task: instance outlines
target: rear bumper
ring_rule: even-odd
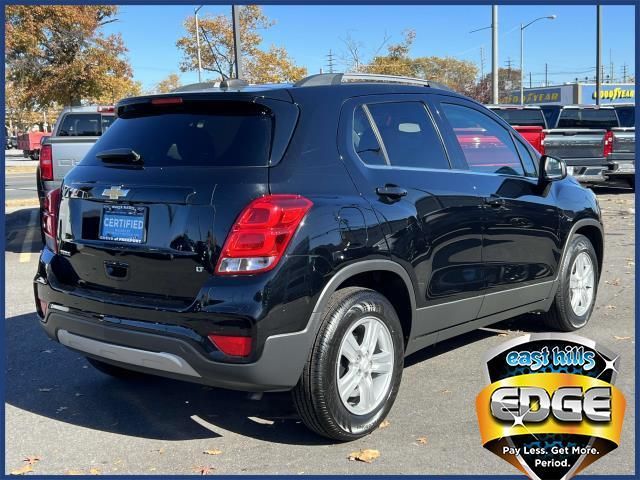
[[[171,336],[158,333],[150,333],[129,329],[123,319],[99,319],[94,316],[81,312],[63,311],[54,306],[40,323],[49,336],[64,345],[87,356],[118,366],[141,372],[229,389],[251,391],[276,391],[289,390],[297,383],[311,346],[311,337],[307,331],[277,335],[267,338],[260,358],[251,364],[235,364],[212,361],[194,347],[190,342]]]
[[[631,176],[635,175],[635,153],[621,153],[619,154],[610,154],[606,172],[603,173],[608,177],[619,176]]]

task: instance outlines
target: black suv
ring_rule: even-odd
[[[405,356],[438,341],[518,315],[533,312],[549,326],[568,332],[586,325],[593,309],[603,254],[603,229],[596,197],[567,175],[563,161],[538,155],[504,120],[474,101],[421,80],[371,75],[332,74],[312,76],[293,85],[249,86],[237,81],[184,87],[169,94],[125,99],[117,105],[117,120],[46,201],[43,225],[46,239],[34,285],[38,313],[47,335],[85,356],[95,368],[115,376],[141,372],[249,392],[293,390],[293,400],[305,424],[322,435],[343,441],[358,438],[374,430],[389,412],[398,391]]]

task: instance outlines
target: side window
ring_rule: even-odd
[[[520,156],[525,171],[525,175],[529,177],[537,177],[537,170],[536,166],[539,162],[537,157],[538,156],[534,157],[530,149],[519,139],[515,138],[516,147]]]
[[[443,113],[452,129],[456,139],[461,148],[470,170],[486,173],[493,173],[513,175],[524,175],[524,170],[510,134],[506,129],[486,115],[474,109],[461,105],[442,102],[441,107]]]
[[[450,169],[449,162],[440,138],[424,105],[420,102],[399,102],[397,103],[385,103],[371,104],[367,106],[369,110],[382,139],[391,166],[413,167],[437,169]]]
[[[354,113],[352,137],[354,149],[363,162],[369,165],[386,165],[386,161],[380,145],[363,107],[358,107]]]

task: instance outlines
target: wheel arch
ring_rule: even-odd
[[[564,246],[560,265],[561,265],[567,252],[569,242],[574,235],[579,234],[587,237],[595,249],[598,262],[598,281],[602,273],[604,253],[604,231],[601,223],[595,219],[590,218],[586,219],[580,219],[573,224],[567,237]]]
[[[341,269],[330,279],[321,292],[313,310],[314,315],[324,312],[332,294],[343,288],[357,286],[374,290],[385,296],[395,308],[401,323],[406,346],[410,338],[416,309],[415,291],[408,273],[402,266],[390,260],[377,259],[373,260],[366,260],[351,264]]]

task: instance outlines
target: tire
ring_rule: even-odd
[[[318,434],[334,440],[347,441],[358,439],[374,431],[385,418],[392,406],[399,389],[404,364],[404,342],[401,324],[392,305],[384,296],[373,290],[356,287],[348,287],[335,292],[330,300],[308,359],[298,383],[292,392],[294,404],[305,425]],[[345,352],[354,357],[357,350],[348,346],[364,348],[364,343],[374,346],[371,353],[363,353],[361,361],[348,362]],[[365,342],[365,332],[377,332],[375,342]],[[337,386],[339,378],[346,386],[348,378],[354,380],[351,384],[355,389]],[[340,387],[347,392],[351,391],[353,396],[346,395],[345,402],[340,395]],[[370,396],[361,397],[359,392],[372,392]],[[372,367],[382,372],[371,371]],[[367,357],[373,362],[367,364]]]
[[[90,357],[86,357],[87,361],[91,365],[97,370],[105,374],[115,378],[128,380],[142,377],[146,376],[143,373],[116,366]]]
[[[597,257],[593,246],[587,237],[577,234],[570,239],[567,252],[560,268],[559,275],[560,282],[552,305],[549,311],[542,314],[542,318],[546,325],[553,329],[568,332],[577,330],[583,327],[588,323],[594,307],[597,293],[597,286],[599,277]],[[579,264],[579,258],[586,263],[590,263],[592,270],[592,288],[586,287],[586,291],[591,290],[591,295],[588,301],[581,301],[576,305],[572,304],[571,280],[572,272],[583,270]],[[588,281],[583,281],[581,285],[587,285]]]

